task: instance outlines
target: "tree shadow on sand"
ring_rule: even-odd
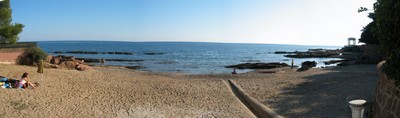
[[[295,86],[284,88],[282,93],[277,96],[281,99],[271,99],[263,101],[263,104],[271,105],[275,109],[278,114],[288,117],[306,117],[304,118],[317,117],[331,118],[351,117],[351,111],[348,105],[348,101],[355,99],[366,99],[369,103],[372,101],[378,78],[379,78],[376,69],[374,65],[355,65],[357,66],[335,67],[329,68],[330,72],[297,78],[293,79],[306,79],[306,82],[304,82]],[[365,116],[369,116],[370,104],[367,107]]]

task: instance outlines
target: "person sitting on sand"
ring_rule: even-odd
[[[35,85],[30,82],[29,73],[24,73],[19,81],[18,88],[28,88],[30,86],[34,89],[35,89]]]

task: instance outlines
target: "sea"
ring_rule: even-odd
[[[319,48],[328,49],[340,49],[340,46],[317,46],[295,45],[271,44],[255,44],[233,43],[218,43],[196,42],[131,42],[109,41],[40,41],[37,45],[41,48],[48,54],[56,56],[61,55],[72,56],[81,58],[108,59],[142,60],[140,61],[127,62],[111,61],[107,61],[104,63],[90,63],[94,65],[133,66],[143,66],[139,70],[155,72],[167,72],[191,74],[215,74],[228,73],[232,72],[232,68],[225,68],[225,66],[246,63],[262,63],[279,62],[291,64],[292,58],[284,57],[284,54],[274,54],[275,51],[306,51],[309,49],[315,49]],[[323,61],[334,60],[341,60],[338,58],[294,58],[294,65],[299,65],[305,61],[314,61],[318,62],[317,67],[333,66],[331,65],[324,65]],[[78,51],[103,52],[129,52],[134,53],[131,55],[109,54],[79,54],[63,53],[65,54],[55,53],[57,52]],[[243,73],[253,71],[252,69],[245,69],[236,71],[239,73]]]

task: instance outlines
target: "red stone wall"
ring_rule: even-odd
[[[24,53],[26,49],[24,48],[0,48],[0,64],[17,64],[19,57]]]
[[[400,118],[400,87],[396,86],[394,81],[388,79],[386,74],[382,72],[382,71],[381,67],[384,62],[384,61],[379,63],[377,67],[378,69],[379,76],[380,78],[378,82],[375,95],[375,99],[373,103],[373,109],[372,114],[374,118]]]

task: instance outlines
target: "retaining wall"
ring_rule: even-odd
[[[26,49],[27,48],[0,48],[0,64],[17,64],[18,60],[24,53]]]
[[[373,118],[400,118],[400,87],[396,86],[394,81],[393,80],[389,80],[386,74],[382,72],[382,68],[381,68],[384,61],[381,61],[377,66],[380,79],[379,79],[376,90],[375,97],[373,104],[373,110],[372,112]]]

